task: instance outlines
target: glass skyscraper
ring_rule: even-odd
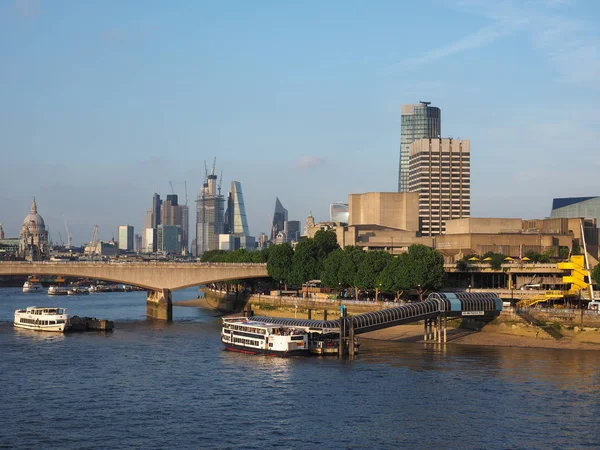
[[[288,211],[283,206],[277,196],[276,201],[275,208],[273,216],[271,232],[271,240],[273,241],[276,239],[277,235],[280,231],[284,231],[284,222],[288,220]]]
[[[439,138],[441,135],[441,109],[429,106],[431,102],[420,102],[419,104],[402,106],[401,125],[401,140],[399,164],[398,192],[405,192],[409,191],[408,183],[409,171],[409,158],[410,144],[419,139],[426,138]]]
[[[227,203],[227,210],[225,216],[225,233],[240,236],[248,236],[249,233],[243,197],[241,183],[237,181],[232,181],[229,195]]]

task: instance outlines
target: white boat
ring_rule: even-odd
[[[68,317],[66,308],[50,307],[45,307],[31,306],[24,309],[16,310],[14,316],[14,326],[16,327],[39,331],[43,331],[64,332]]]
[[[221,338],[226,350],[234,351],[251,354],[263,354],[275,356],[309,355],[309,333],[307,328],[284,326],[255,320],[243,317],[225,317],[223,321]]]
[[[90,293],[90,292],[87,288],[83,287],[72,287],[67,290],[67,295],[86,295]]]
[[[48,295],[67,295],[67,288],[60,286],[53,285],[48,288]]]
[[[31,278],[26,281],[23,286],[23,291],[24,293],[37,292],[41,292],[43,289],[43,287],[39,280]]]

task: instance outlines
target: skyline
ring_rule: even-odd
[[[110,240],[120,225],[131,224],[139,235],[154,192],[166,198],[172,182],[182,204],[185,200],[184,179],[187,183],[188,205],[192,209],[204,178],[204,161],[217,157],[218,174],[222,168],[224,188],[234,180],[242,184],[250,234],[269,233],[275,199],[279,196],[291,219],[303,222],[311,210],[317,221],[328,220],[329,203],[346,202],[350,193],[397,191],[401,106],[430,100],[443,114],[442,136],[471,140],[472,217],[549,217],[553,198],[600,195],[594,178],[600,169],[593,147],[600,137],[597,79],[600,74],[600,37],[595,25],[600,9],[596,3],[558,0],[519,2],[469,1],[430,1],[417,4],[332,2],[326,4],[236,3],[236,7],[183,1],[172,8],[153,1],[122,4],[82,4],[72,1],[21,0],[0,4],[0,57],[5,68],[0,74],[0,130],[4,171],[0,184],[0,219],[7,237],[16,237],[34,197],[55,241],[59,231],[66,242],[63,215],[67,218],[74,245],[89,241],[96,223],[102,240]]]

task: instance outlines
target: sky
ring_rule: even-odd
[[[190,207],[191,237],[195,237],[195,200],[205,176],[205,160],[210,170],[216,156],[216,174],[222,174],[222,191],[226,195],[232,180],[241,181],[251,235],[269,232],[276,196],[289,211],[289,219],[303,222],[311,211],[317,221],[329,220],[329,203],[345,201],[351,193],[397,190],[400,139],[401,105],[428,101],[442,110],[442,137],[471,139],[472,217],[542,218],[549,216],[553,197],[599,196],[600,88],[600,3],[595,0],[424,0],[411,2],[335,0],[278,1],[119,0],[0,0],[0,219],[7,237],[16,237],[34,197],[54,242],[67,241],[63,215],[67,220],[75,245],[90,241],[95,224],[103,241],[117,236],[117,225],[131,224],[139,234],[154,191],[164,198],[174,190]]]

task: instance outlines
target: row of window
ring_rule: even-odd
[[[259,345],[259,341],[248,339],[246,339],[235,337],[233,338],[233,342],[238,344],[249,345],[258,347]]]
[[[24,318],[20,318],[20,323],[32,324],[43,325],[52,325],[65,323],[65,321],[63,320],[43,320]]]

